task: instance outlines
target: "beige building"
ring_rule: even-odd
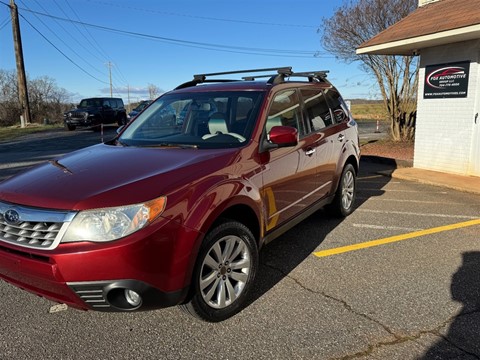
[[[419,7],[408,16],[363,44],[357,50],[357,54],[412,55],[420,55],[418,100],[414,160],[414,167],[425,169],[459,174],[480,176],[480,6],[480,0],[419,0]]]

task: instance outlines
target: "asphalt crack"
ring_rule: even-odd
[[[480,356],[474,353],[469,352],[440,333],[440,330],[450,325],[454,320],[461,317],[480,313],[480,310],[475,309],[475,310],[469,312],[465,312],[452,316],[436,327],[428,330],[423,330],[411,335],[398,335],[386,325],[366,314],[356,310],[344,300],[337,298],[322,291],[316,291],[305,285],[299,280],[283,270],[268,263],[264,263],[264,265],[275,271],[277,271],[287,278],[295,282],[301,288],[313,294],[320,295],[330,300],[340,303],[348,311],[354,314],[378,325],[386,331],[390,335],[394,337],[394,339],[390,341],[382,341],[375,344],[369,344],[365,350],[351,354],[336,358],[332,358],[329,360],[347,360],[361,358],[373,354],[373,352],[383,347],[392,346],[411,341],[417,342],[423,335],[433,335],[440,338],[455,348],[467,355],[480,360]]]

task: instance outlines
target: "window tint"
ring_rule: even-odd
[[[325,92],[329,105],[333,111],[335,123],[339,123],[348,120],[349,118],[348,114],[349,112],[347,107],[340,95],[335,89],[326,89]]]
[[[328,126],[332,125],[332,121],[329,108],[324,95],[321,90],[312,90],[302,89],[301,94],[304,104],[304,110],[305,118],[310,127],[313,131],[318,131]]]
[[[232,101],[233,109],[232,108],[233,113],[231,126],[232,132],[237,133],[244,136],[246,129],[252,127],[248,124],[253,124],[255,120],[251,115],[254,108],[255,102],[255,98],[240,96]]]
[[[199,148],[228,148],[241,146],[249,140],[255,126],[255,121],[263,99],[263,93],[254,91],[244,92],[224,92],[186,93],[161,96],[135,118],[122,134],[121,141],[132,146],[151,146],[180,145],[195,146]]]
[[[254,103],[253,99],[249,97],[239,97],[237,103],[236,120],[239,121],[246,120],[253,109]]]
[[[293,90],[287,90],[276,95],[271,105],[266,124],[266,131],[268,134],[273,126],[290,126],[296,128],[300,134],[305,134],[300,120],[299,107],[299,101],[296,89]]]

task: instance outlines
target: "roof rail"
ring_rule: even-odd
[[[286,77],[307,77],[309,82],[317,81],[328,82],[326,78],[328,71],[294,72],[292,71],[292,67],[278,67],[276,68],[268,68],[256,69],[240,70],[223,72],[199,74],[194,75],[194,79],[178,86],[174,89],[180,89],[195,86],[202,83],[215,82],[225,82],[240,81],[237,79],[232,80],[228,79],[207,79],[209,78],[223,75],[227,75],[247,73],[253,73],[275,71],[278,73],[274,74],[252,75],[242,77],[242,80],[251,81],[260,78],[269,78],[268,83],[273,84],[278,84],[284,82]]]

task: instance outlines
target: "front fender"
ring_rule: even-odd
[[[234,179],[214,175],[198,183],[191,184],[186,188],[168,196],[166,201],[170,203],[169,210],[162,215],[180,223],[184,228],[193,230],[199,235],[195,238],[188,237],[178,238],[174,246],[174,257],[180,261],[185,262],[187,268],[184,283],[189,285],[197,256],[205,234],[223,214],[236,207],[248,207],[253,211],[260,227],[261,221],[261,199],[259,190],[247,181],[243,179]],[[190,250],[186,253],[186,249]]]

